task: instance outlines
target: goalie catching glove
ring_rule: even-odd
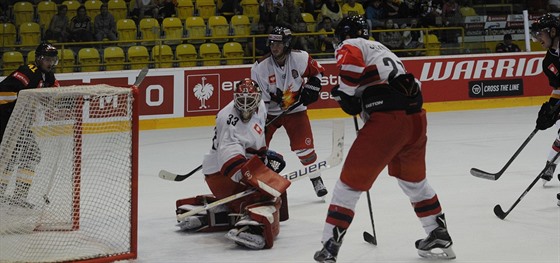
[[[258,191],[263,193],[272,197],[280,197],[281,194],[284,193],[291,183],[291,182],[272,170],[266,166],[264,164],[257,156],[253,156],[252,158],[245,163],[241,169],[241,176],[242,174],[241,182],[248,185],[255,187]]]
[[[543,103],[538,113],[538,117],[536,121],[536,128],[540,130],[545,130],[549,128],[554,125],[559,118],[560,108],[557,104],[557,106],[551,106],[550,102],[547,102]]]
[[[308,81],[303,86],[300,92],[300,96],[299,101],[301,101],[304,106],[306,106],[318,100],[319,96],[319,92],[320,92],[322,87],[320,79],[316,77],[309,77]]]

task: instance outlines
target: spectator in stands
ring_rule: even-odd
[[[399,6],[398,17],[402,19],[403,18],[418,18],[419,14],[419,1],[413,0],[402,0]]]
[[[365,11],[366,13],[366,18],[369,25],[371,29],[382,29],[384,26],[384,20],[387,19],[387,12],[383,4],[382,0],[369,0],[368,5]]]
[[[158,16],[158,8],[159,8],[155,0],[131,0],[130,4],[132,9],[131,14],[132,19],[135,20],[136,24],[138,24],[141,19],[147,16],[148,17],[157,18]]]
[[[421,24],[424,26],[443,26],[442,11],[442,7],[443,3],[439,0],[422,0],[420,7],[420,12]]]
[[[256,37],[255,40],[255,47],[254,51],[256,56],[262,56],[269,52],[269,48],[266,43],[267,43],[267,39],[268,35],[264,36],[266,37]],[[270,33],[265,25],[262,21],[259,21],[257,26],[257,30],[252,33],[254,35],[264,35]],[[252,41],[249,41],[246,46],[246,54],[249,56],[253,56],[253,45]]]
[[[503,38],[503,42],[498,44],[495,51],[499,53],[510,52],[519,52],[522,50],[516,44],[512,42],[512,38],[511,34],[505,34]]]
[[[401,32],[395,31],[384,31],[379,33],[379,42],[380,42],[388,48],[392,50],[402,49],[403,47],[403,38],[401,34]],[[387,19],[385,23],[385,30],[390,30],[397,29],[399,25],[395,25],[392,19]]]
[[[54,40],[58,42],[68,42],[69,35],[68,30],[69,21],[67,15],[68,7],[65,5],[58,5],[58,9],[57,14],[53,16],[51,20],[48,28],[45,33],[45,39],[50,40]]]
[[[223,3],[219,10],[218,10],[220,14],[226,18],[228,22],[230,21],[232,16],[237,15],[242,15],[243,13],[243,9],[241,5],[239,0],[232,0],[228,1],[223,1]]]
[[[400,0],[385,0],[384,5],[383,4],[385,11],[386,9],[386,14],[388,19],[392,19],[394,20],[399,18],[399,10]]]
[[[548,0],[548,11],[551,12],[560,12],[560,0]]]
[[[105,3],[100,6],[100,14],[96,16],[94,20],[95,40],[98,41],[102,41],[105,37],[111,41],[117,41],[117,36],[116,23],[113,15],[109,13],[108,9],[108,5]]]
[[[176,1],[172,0],[160,0],[158,6],[157,16],[158,20],[161,24],[164,18],[177,16],[176,15]],[[225,1],[228,2],[233,2],[231,1]]]
[[[342,9],[343,17],[351,16],[356,15],[364,16],[365,15],[365,11],[361,3],[359,3],[355,0],[347,0],[347,2],[346,3],[342,5]]]
[[[325,17],[329,17],[332,22],[334,28],[343,17],[342,11],[342,7],[340,5],[337,0],[324,0],[322,5],[321,8],[321,14],[323,18]]]
[[[315,36],[313,35],[300,35],[296,37],[295,38],[294,47],[292,48],[300,50],[304,50],[310,53],[314,52],[316,50],[314,45],[316,42]],[[307,23],[301,19],[296,23],[296,26],[294,30],[294,31],[298,33],[309,33],[310,31],[308,30]]]
[[[77,15],[71,19],[70,26],[70,40],[77,42],[93,42],[93,36],[92,23],[91,19],[87,16],[87,12],[85,6],[81,5],[83,6],[78,7],[77,11]]]
[[[276,22],[276,18],[278,13],[279,6],[275,5],[273,1],[274,0],[264,0],[259,7],[259,22],[262,22],[266,29],[266,34],[268,34],[272,29]]]
[[[403,31],[403,44],[405,49],[420,49],[424,48],[423,41],[423,30],[412,30],[408,31]],[[404,24],[400,27],[402,28],[419,29],[417,19],[412,19],[410,25]],[[419,56],[422,54],[422,50],[416,50],[414,51],[406,52],[406,56]]]
[[[477,14],[469,0],[465,0],[460,7],[459,11],[462,17],[471,16],[477,16]]]
[[[304,0],[303,4],[304,4],[303,8],[304,12],[312,14],[316,13],[315,12],[315,10],[320,10],[323,4],[323,1],[321,0]]]
[[[456,0],[447,0],[443,5],[442,9],[442,13],[444,20],[445,18],[444,24],[449,26],[453,26],[459,24],[461,21],[460,7]]]
[[[334,30],[332,21],[330,17],[323,17],[323,18],[320,24],[320,28],[321,28],[318,32],[324,34],[319,35],[318,38],[318,47],[320,52],[323,53],[331,53],[335,51],[333,41],[334,35]],[[331,34],[326,34],[329,33]]]
[[[297,24],[302,20],[301,12],[298,6],[296,6],[294,0],[285,0],[283,6],[278,9],[278,13],[276,19],[276,24],[283,27],[288,28],[294,31],[296,31]]]

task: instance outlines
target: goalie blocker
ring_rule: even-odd
[[[256,188],[257,192],[228,204],[219,206],[202,212],[178,222],[177,226],[183,231],[213,232],[231,229],[226,236],[237,243],[252,249],[272,248],[275,237],[279,234],[279,222],[288,219],[287,212],[287,199],[285,193],[291,182],[266,166],[258,157],[254,156],[241,167],[240,171],[242,176],[240,183]],[[202,195],[196,197],[177,200],[176,205],[178,215],[218,200],[213,195]],[[207,177],[222,175],[208,175]]]

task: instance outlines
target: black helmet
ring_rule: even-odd
[[[560,29],[560,20],[555,16],[553,14],[547,13],[540,17],[534,22],[532,24],[530,28],[531,34],[534,38],[537,33],[538,33],[544,30],[548,30],[549,32],[551,28],[553,28]]]
[[[58,56],[58,52],[56,48],[51,44],[47,42],[42,42],[36,49],[35,53],[36,57],[37,58],[41,56],[52,57],[56,57]]]
[[[284,44],[285,50],[291,48],[291,44],[292,36],[291,30],[287,28],[276,26],[278,27],[274,27],[269,35],[266,43],[268,47],[273,42],[280,42],[280,41]]]
[[[363,16],[355,15],[353,16],[349,16],[342,19],[338,24],[335,30],[335,35],[339,40],[341,42],[346,39],[347,36],[350,36],[352,38],[356,38],[360,37],[365,39],[369,39],[369,28],[367,22]]]

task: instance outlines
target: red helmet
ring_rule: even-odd
[[[256,112],[261,100],[261,95],[262,91],[256,82],[249,78],[246,78],[236,84],[233,92],[234,106],[239,112],[241,116],[242,122],[248,122],[251,118],[254,112]]]

